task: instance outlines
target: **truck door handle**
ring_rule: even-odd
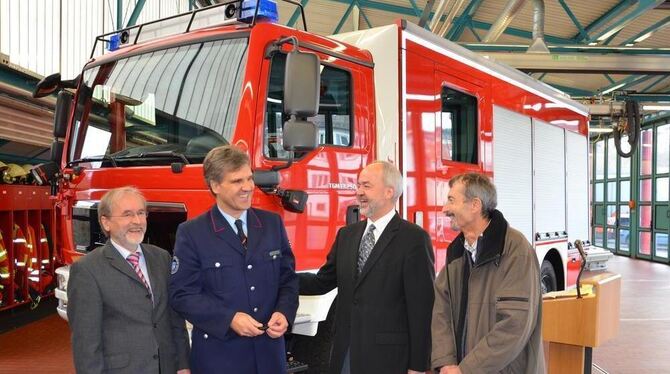
[[[349,205],[348,207],[347,205],[346,216],[346,224],[348,225],[360,221],[360,209],[359,205]]]

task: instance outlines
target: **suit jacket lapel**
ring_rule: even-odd
[[[257,215],[253,209],[248,209],[247,212],[247,258],[258,255],[258,247],[261,241],[262,237],[262,223]]]
[[[236,233],[223,216],[216,205],[214,205],[209,213],[212,225],[212,229],[216,236],[220,238],[236,251],[243,256],[245,255],[245,251],[240,240]]]
[[[124,259],[120,253],[113,246],[109,239],[103,248],[103,252],[105,256],[109,261],[110,265],[137,282],[143,287],[145,286],[126,259]]]
[[[358,286],[370,271],[370,270],[382,255],[385,249],[390,243],[398,231],[398,227],[401,221],[399,216],[396,213],[384,230],[381,236],[373,248],[356,282],[356,286]]]
[[[356,280],[360,276],[358,273],[358,261],[360,245],[365,229],[367,226],[367,221],[360,221],[354,225],[351,235],[352,244],[348,259],[346,261],[350,264],[348,269],[351,269],[352,279]]]
[[[147,248],[147,246],[142,246],[142,252],[144,255],[149,276],[149,281],[151,285],[151,289],[153,297],[153,301],[154,307],[158,305],[159,301],[162,296],[162,290],[160,286],[161,284],[165,283],[165,275],[160,269],[159,263],[160,259],[154,251]]]

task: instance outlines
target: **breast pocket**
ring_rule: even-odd
[[[203,261],[202,266],[202,270],[205,280],[207,289],[212,292],[218,294],[225,294],[234,291],[235,287],[235,273],[233,264],[230,258],[208,258]]]
[[[271,274],[273,279],[279,278],[280,266],[282,258],[282,254],[281,250],[277,249],[278,250],[270,250],[264,252],[264,259],[266,263],[271,270],[269,275]]]

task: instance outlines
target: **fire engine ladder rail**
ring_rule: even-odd
[[[176,19],[182,17],[190,17],[187,25],[183,33],[191,32],[191,27],[196,16],[199,13],[232,4],[239,3],[238,8],[241,15],[243,0],[231,0],[228,1],[197,9],[187,12],[129,27],[106,33],[97,36],[90,54],[90,58],[95,57],[95,52],[99,42],[111,44],[111,36],[118,35],[124,36],[129,38],[132,31],[136,31],[132,45],[136,45],[144,27],[151,25],[156,24]],[[288,0],[280,0],[296,6],[300,9],[304,30],[307,31],[306,19],[303,5],[299,2]],[[257,0],[255,6],[254,14],[251,22],[248,27],[253,27],[256,23],[260,6],[261,0]],[[209,27],[214,25],[205,25],[202,27]],[[232,21],[241,23],[234,18]],[[160,35],[163,37],[169,35]],[[177,31],[173,35],[178,33]]]

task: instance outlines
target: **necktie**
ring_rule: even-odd
[[[371,224],[368,228],[361,241],[359,250],[358,265],[358,273],[362,272],[362,270],[375,244],[375,237],[373,232],[375,228],[374,224]]]
[[[243,222],[239,219],[235,220],[235,225],[237,229],[237,234],[244,248],[246,248],[247,242],[247,237],[244,232],[243,227]]]
[[[140,253],[138,252],[134,252],[127,257],[127,260],[132,266],[139,278],[143,283],[147,289],[150,293],[151,295],[151,289],[140,267],[139,262]]]

